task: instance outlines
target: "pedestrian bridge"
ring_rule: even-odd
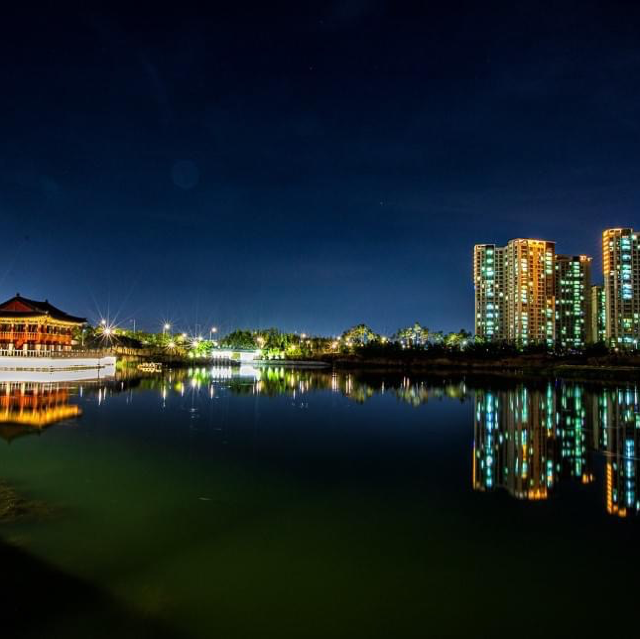
[[[241,363],[248,363],[260,359],[261,353],[261,349],[236,349],[214,348],[212,351],[212,357],[214,361],[221,361]]]

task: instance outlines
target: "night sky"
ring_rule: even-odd
[[[234,3],[234,9],[212,2],[205,13],[182,2],[120,12],[93,7],[67,13],[55,6],[22,14],[5,9],[0,26],[0,213],[2,224],[0,298],[20,294],[49,302],[95,321],[107,314],[123,325],[157,330],[166,319],[182,329],[278,326],[283,329],[333,335],[362,320],[387,333],[417,320],[434,330],[473,328],[472,245],[527,236],[557,241],[557,252],[593,254],[597,280],[600,276],[600,233],[606,226],[639,226],[640,186],[640,14],[631,6],[609,2],[538,3],[424,2],[413,6],[397,2],[349,0],[319,3]]]

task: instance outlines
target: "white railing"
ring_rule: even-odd
[[[5,349],[0,349],[0,357],[42,358],[83,358],[87,357],[96,358],[105,357],[113,354],[109,351],[101,350],[80,350],[60,351],[28,350],[15,349],[11,350]]]

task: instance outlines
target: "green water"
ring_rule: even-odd
[[[301,371],[234,371],[170,373],[149,379],[68,386],[70,404],[79,405],[83,415],[0,445],[0,476],[23,496],[45,502],[55,513],[41,520],[26,518],[0,524],[0,537],[37,564],[26,574],[19,560],[8,564],[3,580],[10,607],[12,580],[20,578],[34,599],[11,618],[3,637],[41,636],[310,637],[540,636],[593,631],[610,633],[633,620],[638,566],[636,472],[640,412],[635,385],[587,388],[552,381],[529,384],[346,375]]]

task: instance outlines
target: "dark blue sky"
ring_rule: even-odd
[[[187,3],[116,12],[94,8],[67,14],[54,6],[28,15],[9,11],[0,24],[0,212],[4,247],[0,264],[0,294],[46,298],[70,312],[94,319],[108,312],[122,323],[157,328],[165,318],[189,330],[214,324],[221,328],[277,326],[312,333],[336,333],[361,320],[386,333],[417,320],[438,331],[473,327],[472,244],[528,236],[557,240],[557,251],[592,253],[599,278],[600,231],[607,226],[637,226],[640,189],[640,22],[637,10],[610,2],[530,3],[399,3],[356,0],[319,3],[246,3],[230,8],[191,9]]]

